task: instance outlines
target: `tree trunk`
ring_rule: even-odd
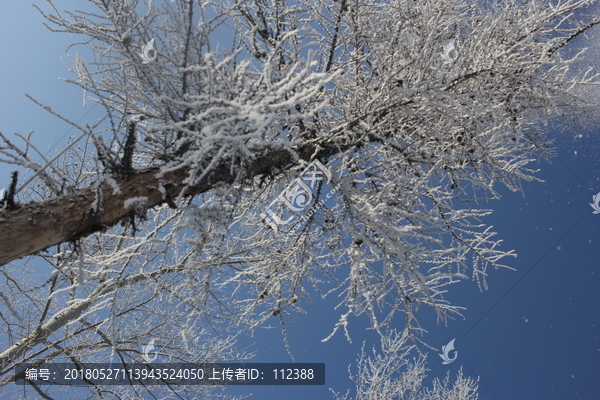
[[[97,190],[94,185],[44,202],[28,204],[16,209],[6,211],[0,215],[0,265],[58,244],[85,236],[94,232],[105,230],[131,214],[137,208],[147,209],[175,199],[185,187],[184,181],[188,176],[188,170],[180,170],[167,173],[159,180],[157,176],[159,169],[149,169],[126,176],[113,176],[121,192],[114,194],[115,187],[103,182]],[[237,176],[230,163],[224,164],[216,168],[196,185],[186,190],[183,196],[191,196],[208,191],[220,182],[231,183],[237,178],[248,178],[265,173],[271,166],[281,170],[295,161],[291,151],[284,149],[268,151],[254,159],[244,170],[244,176]],[[145,202],[136,204],[130,208],[125,208],[125,201],[137,197],[148,198]],[[311,157],[308,152],[299,150],[298,157],[304,159]],[[94,204],[100,192],[99,208],[94,212]],[[166,197],[160,189],[161,184],[165,188]]]

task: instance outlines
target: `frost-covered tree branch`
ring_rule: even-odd
[[[302,0],[297,2],[250,0],[211,2],[183,0],[157,2],[90,0],[96,11],[62,12],[52,4],[38,6],[52,31],[80,34],[82,45],[92,48],[93,60],[75,54],[65,62],[74,76],[66,81],[82,88],[86,99],[102,106],[106,117],[83,125],[71,123],[81,134],[53,157],[38,152],[30,136],[21,135],[22,145],[2,134],[0,160],[22,171],[11,205],[0,214],[0,259],[5,347],[2,351],[3,372],[26,361],[71,357],[87,360],[108,356],[135,360],[144,341],[154,337],[183,361],[193,356],[235,358],[234,333],[214,340],[215,352],[189,344],[197,329],[206,333],[256,328],[275,318],[283,324],[311,298],[312,289],[324,296],[338,296],[340,317],[332,326],[332,335],[346,330],[350,315],[365,315],[383,338],[395,316],[404,318],[408,336],[422,331],[414,314],[422,306],[432,307],[442,319],[461,313],[461,305],[450,304],[443,296],[453,282],[471,277],[485,289],[490,267],[500,268],[513,253],[504,248],[484,219],[492,210],[480,208],[479,202],[498,197],[498,183],[516,191],[524,180],[536,180],[533,160],[554,155],[545,125],[563,117],[566,129],[577,123],[597,123],[598,75],[584,65],[586,51],[572,52],[568,44],[600,22],[587,11],[593,0],[509,1],[483,5],[471,0],[433,1]],[[50,270],[34,278],[28,263],[30,259],[44,259]],[[316,164],[328,179],[303,180]],[[139,54],[149,42],[155,45],[152,61]]]
[[[458,373],[455,381],[451,382],[449,372],[443,381],[436,377],[433,381],[433,388],[423,388],[423,381],[426,376],[427,369],[425,365],[426,358],[421,356],[409,358],[415,350],[415,346],[408,345],[409,336],[406,332],[400,333],[393,330],[388,332],[382,337],[381,352],[377,352],[374,348],[372,356],[365,351],[364,346],[357,362],[357,372],[353,373],[350,369],[350,375],[356,386],[356,395],[349,397],[349,392],[342,396],[338,393],[334,393],[336,400],[386,400],[399,399],[422,400],[440,400],[444,399],[463,400],[474,400],[478,399],[477,390],[477,381],[463,375],[461,368]]]

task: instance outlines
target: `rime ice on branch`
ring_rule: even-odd
[[[490,267],[501,267],[512,254],[484,221],[490,210],[479,208],[477,201],[497,197],[497,184],[519,191],[523,180],[535,180],[532,160],[553,155],[543,127],[550,116],[563,117],[568,125],[597,114],[597,76],[590,68],[573,69],[586,52],[565,52],[570,42],[600,21],[583,10],[595,1],[577,0],[499,2],[483,7],[476,1],[329,1],[325,0],[205,2],[186,0],[155,2],[92,0],[95,12],[42,10],[52,30],[78,34],[95,56],[87,61],[76,55],[68,63],[74,77],[66,81],[83,88],[86,100],[102,105],[105,118],[82,126],[48,108],[82,133],[52,158],[37,151],[29,136],[20,148],[3,135],[0,161],[28,171],[15,192],[21,207],[0,213],[0,233],[8,237],[18,231],[23,243],[4,262],[39,251],[54,272],[35,283],[14,272],[30,276],[27,263],[15,262],[1,283],[2,304],[29,310],[21,315],[4,311],[6,347],[0,356],[4,372],[37,357],[141,360],[138,349],[154,339],[162,351],[182,361],[208,358],[241,359],[234,349],[235,335],[278,319],[285,334],[291,315],[310,299],[311,287],[323,295],[339,295],[340,320],[331,323],[332,335],[347,328],[351,316],[365,315],[384,340],[391,340],[386,327],[400,314],[409,336],[421,331],[413,312],[422,305],[432,307],[442,319],[462,310],[443,298],[452,283],[471,277],[484,288]],[[333,197],[323,181],[310,189],[315,203],[296,230],[276,232],[263,222],[260,214],[316,159],[330,170]],[[154,38],[156,60],[144,64],[138,52]],[[71,217],[61,222],[53,206]],[[440,56],[453,43],[451,59]],[[129,223],[135,223],[135,238],[127,232]],[[44,225],[49,233],[36,235]]]

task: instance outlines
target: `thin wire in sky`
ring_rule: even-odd
[[[496,394],[489,385],[487,385],[483,379],[481,379],[481,383],[483,383],[498,399],[502,400],[501,397]],[[473,369],[469,367],[469,366],[465,364],[466,367],[476,376],[480,377],[482,376],[474,372]]]
[[[54,145],[47,151],[50,151],[60,143],[74,128],[74,126],[71,126],[71,127]],[[77,124],[83,120],[98,104],[99,103],[95,103],[76,123]]]
[[[513,285],[493,306],[489,308],[479,320],[466,332],[465,336],[482,321],[485,317],[490,312],[520,283],[540,262],[568,235],[581,221],[586,216],[584,215],[562,236],[558,239],[554,245],[550,247],[532,267],[518,280]]]

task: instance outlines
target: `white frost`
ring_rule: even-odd
[[[113,190],[113,195],[117,195],[121,194],[121,190],[116,181],[109,174],[105,174],[103,177],[103,181],[110,185]]]
[[[148,198],[143,196],[141,197],[135,197],[125,200],[124,204],[124,208],[127,209],[134,207],[138,205],[143,205],[147,203],[148,202]]]

